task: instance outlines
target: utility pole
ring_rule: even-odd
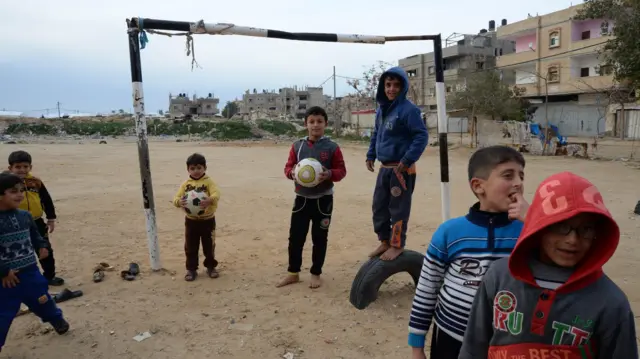
[[[58,100],[57,104],[58,116],[58,118],[61,118],[60,106],[60,102]]]

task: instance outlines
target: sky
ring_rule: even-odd
[[[162,0],[112,0],[105,2],[81,0],[23,0],[2,2],[0,9],[0,110],[18,111],[33,115],[55,111],[58,101],[64,113],[96,113],[122,109],[132,112],[131,76],[125,18],[138,17],[195,22],[226,23],[295,32],[354,33],[368,35],[416,35],[441,33],[444,39],[452,33],[476,33],[494,19],[498,25],[503,17],[510,23],[525,19],[528,14],[544,14],[568,7],[573,3],[563,0],[541,0],[528,2],[497,0],[488,3],[469,0],[445,1],[403,0],[322,0],[237,0],[233,1],[191,0],[172,1]],[[152,113],[167,109],[169,94],[185,93],[203,96],[212,93],[221,100],[221,109],[226,101],[240,98],[246,89],[276,89],[287,86],[318,86],[331,77],[334,65],[338,76],[361,77],[364,70],[380,60],[396,64],[398,59],[433,50],[430,41],[392,43],[380,45],[304,42],[230,35],[194,35],[196,59],[201,67],[192,71],[190,58],[185,55],[185,38],[148,34],[149,42],[142,52],[142,69],[146,111]],[[350,92],[345,79],[336,78],[337,96]],[[325,94],[333,95],[333,80],[324,84]]]

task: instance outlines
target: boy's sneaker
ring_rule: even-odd
[[[65,282],[64,279],[58,277],[54,277],[54,278],[48,280],[48,284],[51,286],[60,286],[64,285]]]
[[[67,333],[70,327],[68,322],[63,318],[60,319],[52,322],[51,323],[52,327],[53,327],[57,334],[61,335]]]

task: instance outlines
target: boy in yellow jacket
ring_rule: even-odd
[[[200,215],[186,214],[185,221],[185,236],[186,272],[185,281],[192,281],[196,279],[199,259],[199,247],[201,242],[205,259],[203,264],[207,271],[207,275],[211,278],[218,278],[219,274],[216,268],[218,263],[215,257],[215,231],[216,227],[215,214],[220,196],[219,189],[213,180],[205,173],[207,168],[205,156],[195,153],[188,157],[186,163],[189,177],[180,187],[173,200],[174,205],[179,208],[184,208],[186,204],[185,194],[190,191],[203,192],[208,197],[202,201],[199,206],[206,210]]]
[[[56,218],[55,208],[51,197],[42,180],[36,177],[31,174],[32,166],[32,157],[27,151],[14,151],[8,156],[9,171],[21,178],[23,181],[25,192],[24,198],[20,204],[19,209],[30,212],[33,219],[49,253],[48,257],[41,259],[40,262],[44,276],[47,280],[49,285],[54,286],[60,286],[64,284],[64,280],[56,276],[56,271],[54,253],[48,234],[53,232],[55,228]],[[46,222],[42,217],[46,216]]]

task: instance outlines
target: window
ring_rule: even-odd
[[[499,50],[499,56],[502,56],[503,54],[503,50],[501,47]]]
[[[429,75],[433,75],[435,73],[435,69],[434,66],[429,66],[428,69],[428,73]]]
[[[476,70],[480,70],[484,69],[484,62],[476,62]]]
[[[435,97],[435,89],[433,86],[431,89],[430,87],[429,93],[430,97]]]
[[[612,66],[606,65],[602,66],[601,65],[597,71],[600,76],[609,76],[613,74],[613,70]]]
[[[417,70],[411,70],[407,71],[408,78],[409,77],[416,77],[417,75]]]
[[[206,107],[206,109],[211,109],[211,105],[209,104],[207,104]]]
[[[586,30],[588,31],[583,31],[581,35],[581,40],[586,40],[591,38],[591,34],[590,30]]]
[[[305,101],[307,100],[307,96],[305,95],[300,95],[299,98],[300,101]]]
[[[587,67],[580,69],[580,77],[589,77],[590,75],[590,69]]]
[[[560,74],[559,67],[554,65],[555,66],[550,66],[548,69],[547,78],[547,82],[552,83],[561,81],[560,80]]]
[[[446,92],[448,93],[452,92],[452,88],[449,86],[446,87]]]
[[[549,33],[549,48],[556,48],[560,46],[560,31],[558,30],[554,30]]]

